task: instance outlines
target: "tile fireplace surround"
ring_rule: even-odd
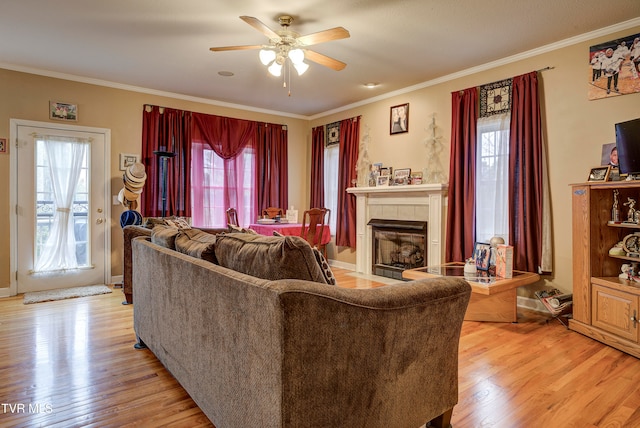
[[[427,253],[427,265],[437,265],[442,264],[444,257],[444,239],[446,216],[446,204],[447,184],[423,184],[418,185],[367,187],[356,187],[348,188],[347,192],[356,196],[356,272],[366,274],[372,274],[372,229],[367,224],[372,218],[381,219],[427,221],[428,246]]]

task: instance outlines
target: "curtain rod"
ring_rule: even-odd
[[[546,71],[547,70],[551,70],[555,68],[554,66],[549,66],[536,70],[538,72]]]

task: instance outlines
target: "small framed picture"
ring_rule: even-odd
[[[390,134],[396,134],[401,133],[408,132],[409,112],[409,103],[398,105],[390,107]]]
[[[63,103],[50,101],[49,106],[50,119],[69,121],[78,121],[78,110],[77,105],[73,104]]]
[[[422,172],[416,172],[411,174],[411,184],[414,185],[422,184],[423,174]]]
[[[380,175],[383,176],[391,176],[393,171],[393,168],[391,167],[381,167],[380,170]]]
[[[476,266],[478,270],[487,271],[490,266],[491,252],[491,248],[489,243],[476,242],[474,249],[474,258],[476,262]]]
[[[138,162],[140,158],[139,155],[134,154],[130,154],[120,153],[120,164],[119,169],[122,171],[126,170],[128,167]]]
[[[7,151],[7,139],[5,138],[0,138],[0,153],[6,153]]]
[[[377,177],[377,186],[388,186],[389,184],[389,175],[383,175]]]
[[[405,185],[410,184],[411,174],[411,169],[409,168],[403,168],[401,169],[397,169],[395,170],[393,175],[394,179],[394,185]]]
[[[591,168],[588,179],[589,182],[596,181],[607,181],[609,177],[610,170],[610,166],[601,166],[597,167]]]

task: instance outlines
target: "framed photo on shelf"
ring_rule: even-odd
[[[393,168],[391,167],[381,167],[380,170],[380,175],[383,176],[391,176],[393,172]]]
[[[486,271],[490,268],[491,248],[489,243],[476,242],[474,249],[474,258],[476,262],[476,268],[479,270]]]
[[[610,170],[610,166],[602,166],[591,168],[587,181],[591,182],[596,181],[608,181],[609,177]]]
[[[390,134],[395,134],[408,132],[409,110],[409,103],[393,106],[390,109]]]
[[[396,169],[394,172],[393,177],[394,181],[394,185],[403,185],[410,184],[411,174],[411,169],[409,168],[403,168],[401,169]]]
[[[377,186],[388,186],[389,184],[389,175],[382,175],[377,178]]]

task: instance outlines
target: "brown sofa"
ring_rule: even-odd
[[[461,279],[443,278],[404,282],[367,290],[342,288],[317,281],[301,279],[278,279],[281,268],[295,264],[298,274],[316,276],[311,247],[300,244],[299,237],[247,238],[248,245],[242,238],[217,235],[213,256],[217,264],[155,244],[147,237],[132,240],[132,269],[135,288],[134,325],[139,347],[147,346],[181,384],[216,427],[320,427],[417,428],[430,420],[434,426],[448,426],[454,405],[458,402],[458,348],[461,326],[470,295],[470,285]],[[252,272],[271,278],[265,279],[245,273]],[[243,273],[224,266],[232,264]],[[272,266],[274,272],[265,271],[265,266]]]

